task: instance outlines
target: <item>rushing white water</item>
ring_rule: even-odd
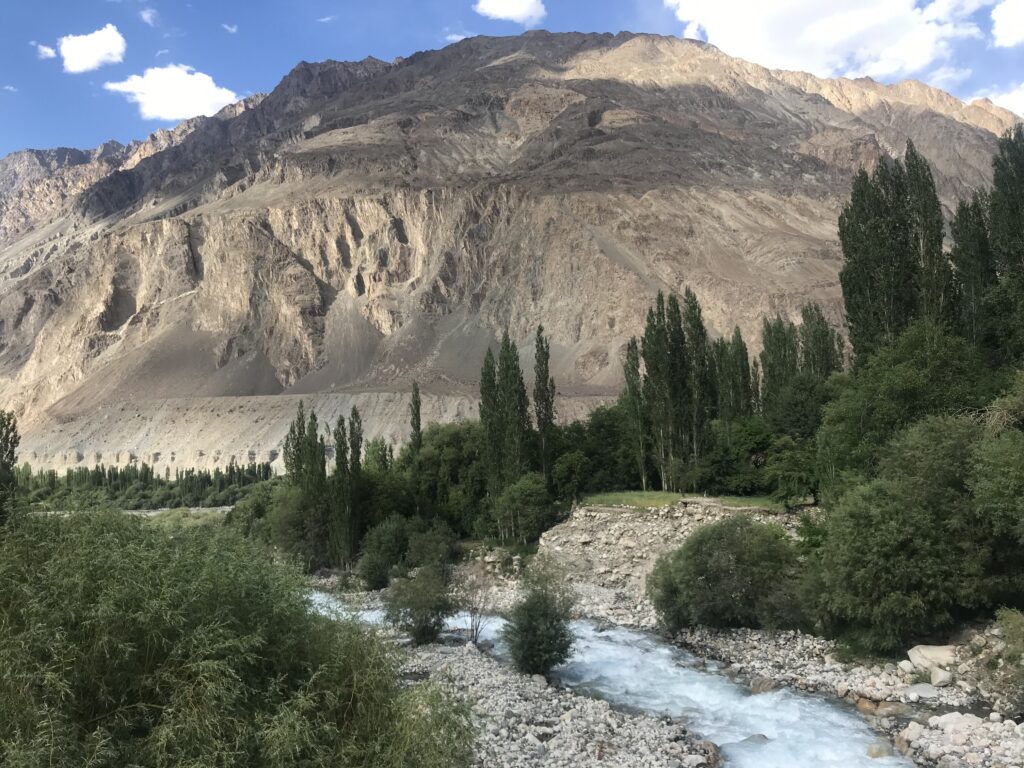
[[[603,698],[613,705],[635,711],[681,718],[692,730],[720,746],[727,765],[738,768],[884,768],[913,765],[902,757],[869,758],[868,747],[880,740],[856,711],[831,700],[783,689],[757,694],[719,674],[700,668],[694,656],[651,634],[620,628],[602,630],[588,621],[573,622],[575,641],[570,661],[552,671],[553,680],[582,694]],[[506,650],[500,638],[503,621],[495,617],[485,624],[482,637],[495,643],[493,655],[507,660]],[[384,616],[378,611],[360,613],[360,620],[379,624]],[[459,615],[449,622],[449,629],[465,629],[469,618]],[[314,598],[319,609],[338,606],[328,595]]]

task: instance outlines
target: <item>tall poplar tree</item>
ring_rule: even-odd
[[[763,411],[770,420],[774,420],[789,388],[799,372],[799,364],[800,354],[797,328],[792,322],[777,315],[772,319],[764,318],[762,329],[762,350],[759,357],[762,378],[761,397]]]
[[[502,435],[498,398],[498,389],[496,363],[492,350],[488,347],[485,355],[481,374],[479,416],[484,435],[484,461],[487,479],[488,491],[492,498],[497,496],[501,489],[501,475]]]
[[[920,303],[919,283],[920,261],[915,245],[910,214],[907,175],[902,162],[882,160],[870,177],[863,169],[854,178],[850,200],[844,207],[839,220],[839,231],[844,260],[840,275],[850,339],[856,359],[861,359],[883,346],[891,344],[917,314]]]
[[[912,141],[908,140],[904,160],[907,180],[908,208],[912,246],[918,262],[920,309],[921,315],[937,322],[953,319],[953,302],[952,275],[948,258],[943,249],[944,233],[944,221],[931,169],[927,161],[916,149]]]
[[[0,409],[0,525],[4,524],[8,518],[13,507],[16,491],[16,455],[20,439],[17,427],[17,421],[13,412]]]
[[[683,326],[682,313],[678,298],[675,294],[669,294],[666,310],[666,335],[668,359],[668,385],[672,416],[671,451],[672,458],[684,459],[688,457],[690,441],[690,429],[689,408],[692,398],[690,387],[690,363],[688,355],[685,331]]]
[[[658,292],[655,305],[648,312],[641,348],[644,366],[643,394],[648,413],[651,432],[651,445],[663,490],[670,490],[670,462],[672,455],[672,430],[674,421],[671,397],[669,351],[664,293]]]
[[[707,332],[703,319],[700,303],[691,289],[687,286],[683,299],[683,326],[686,340],[687,358],[689,362],[690,409],[690,448],[692,461],[697,462],[703,457],[709,441],[709,425],[714,416],[714,411],[716,402],[714,368],[711,358]]]
[[[410,441],[410,446],[414,456],[418,454],[422,446],[421,403],[420,389],[417,382],[413,380],[412,389],[412,393],[410,403],[410,428],[411,432]]]
[[[539,441],[541,466],[549,492],[553,487],[553,457],[555,433],[555,418],[556,414],[555,401],[555,383],[550,374],[550,345],[544,334],[543,326],[538,326],[535,339],[534,392],[534,409]]]
[[[815,303],[805,303],[801,309],[801,324],[798,330],[799,342],[799,370],[817,381],[824,381],[835,372],[841,370],[843,365],[844,345],[841,334],[828,323],[819,305]]]
[[[500,454],[501,488],[506,487],[517,480],[525,471],[527,458],[527,438],[530,428],[527,395],[519,360],[517,345],[510,339],[507,329],[503,335],[498,361],[497,374],[497,399],[500,429]]]
[[[330,527],[330,538],[335,560],[346,567],[353,566],[358,552],[359,542],[356,537],[352,519],[352,489],[348,454],[349,448],[346,424],[344,415],[339,415],[332,433],[334,444],[334,468],[330,478],[333,510]]]
[[[976,344],[981,341],[985,322],[985,298],[988,292],[997,282],[996,267],[989,240],[988,203],[986,196],[975,192],[970,199],[959,201],[951,226],[952,246],[950,256],[955,271],[954,276],[958,296],[959,324],[960,331],[966,339]]]
[[[1000,277],[1012,276],[1019,280],[1024,273],[1024,124],[1019,123],[1005,134],[998,142],[998,150],[993,160],[993,185],[991,195],[991,243]]]
[[[631,452],[637,468],[643,490],[647,491],[647,421],[644,401],[640,368],[640,352],[637,340],[634,336],[627,344],[623,365],[625,384],[623,396],[629,429]]]

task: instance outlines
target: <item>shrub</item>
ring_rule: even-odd
[[[659,558],[648,580],[648,592],[664,625],[673,632],[685,626],[699,624],[715,627],[776,627],[798,625],[799,610],[796,603],[798,577],[796,548],[779,527],[756,522],[744,515],[738,515],[700,528],[678,549]]]
[[[440,566],[433,565],[420,568],[411,578],[394,580],[384,598],[388,621],[409,635],[416,645],[434,642],[443,628],[445,618],[454,613],[454,605],[448,594],[447,584]]]
[[[993,674],[994,682],[1014,711],[1007,714],[1017,714],[1024,713],[1024,615],[1021,611],[1003,608],[997,612],[997,625],[1001,630],[1005,648],[1002,652],[1002,662]]]
[[[261,540],[269,540],[270,534],[267,522],[267,518],[273,507],[273,497],[272,486],[270,482],[263,482],[255,486],[229,510],[225,517],[225,524],[236,529],[244,536],[257,538]]]
[[[411,568],[416,568],[428,566],[443,569],[447,568],[454,554],[455,535],[443,521],[437,520],[431,528],[424,530],[413,530],[409,536],[406,557],[407,565]]]
[[[407,519],[397,516],[391,516],[367,533],[362,544],[362,554],[358,566],[358,571],[367,588],[373,590],[386,588],[393,575],[397,573],[408,551],[411,524]]]
[[[432,687],[399,685],[396,652],[356,624],[334,621],[311,613],[300,573],[273,563],[259,545],[222,526],[167,531],[116,512],[61,517],[25,515],[0,534],[0,693],[0,763],[6,766],[77,765],[158,767],[175,766],[371,766],[375,768],[439,768],[466,763],[469,742],[468,712]]]
[[[527,473],[505,489],[497,500],[495,506],[495,519],[498,537],[503,541],[513,540],[525,543],[537,540],[540,536],[554,521],[554,511],[543,474],[538,473]]]
[[[573,637],[570,622],[573,598],[560,576],[546,563],[535,561],[524,579],[525,595],[511,610],[502,634],[516,668],[527,674],[547,674],[552,668],[568,659],[573,643]]]
[[[588,463],[586,455],[581,450],[573,450],[558,457],[553,466],[553,481],[559,498],[571,502],[577,501],[580,497],[588,476]]]
[[[826,519],[819,564],[821,577],[820,612],[826,627],[860,650],[884,653],[901,649],[914,638],[925,636],[952,624],[986,602],[990,586],[985,570],[991,543],[988,526],[979,521],[967,488],[969,459],[980,432],[977,424],[967,418],[931,417],[904,431],[881,450],[880,477],[846,492]]]

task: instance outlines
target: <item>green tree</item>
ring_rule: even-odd
[[[778,315],[773,319],[764,318],[762,328],[762,350],[760,354],[760,366],[762,378],[761,395],[762,410],[769,422],[776,426],[780,420],[779,412],[781,403],[788,389],[799,372],[800,353],[797,327],[792,323]]]
[[[554,511],[544,478],[540,473],[526,473],[505,489],[495,503],[494,513],[496,533],[501,542],[514,542],[526,543],[537,540],[543,532],[553,523]]]
[[[917,151],[912,142],[908,140],[904,160],[907,180],[908,204],[912,246],[917,258],[917,271],[919,275],[920,311],[924,317],[937,321],[953,319],[953,297],[952,276],[948,259],[943,249],[944,231],[944,221],[930,165]]]
[[[673,417],[673,404],[671,394],[669,348],[664,294],[659,291],[654,308],[649,308],[641,348],[644,366],[643,383],[643,395],[648,411],[654,460],[660,476],[662,490],[671,488],[670,469],[672,455]]]
[[[906,170],[901,162],[882,160],[870,177],[863,169],[854,178],[850,200],[844,207],[839,220],[839,231],[844,260],[840,277],[851,344],[856,360],[861,360],[879,348],[892,343],[916,315],[919,308],[919,255],[916,251],[908,206],[909,195]]]
[[[1002,276],[1021,275],[1024,271],[1024,124],[1019,123],[999,140],[997,153],[993,160],[993,184],[990,201],[991,209],[991,242],[998,270]]]
[[[549,488],[553,488],[553,473],[556,407],[555,406],[555,383],[550,374],[550,345],[544,334],[543,326],[538,326],[535,341],[534,392],[534,411],[539,441],[541,468]]]
[[[418,453],[422,445],[421,412],[421,399],[419,386],[417,382],[413,380],[412,389],[412,393],[410,403],[410,444],[412,452],[414,456]]]
[[[565,577],[553,571],[549,563],[534,560],[523,579],[524,597],[512,608],[502,634],[516,668],[522,673],[546,675],[551,669],[569,658],[573,642],[570,620],[574,597],[565,584]]]
[[[950,256],[954,269],[954,282],[958,293],[959,325],[961,331],[970,342],[977,344],[982,341],[986,320],[984,307],[987,294],[997,281],[994,259],[990,246],[988,228],[988,200],[983,194],[975,193],[970,200],[960,200],[951,226],[952,248]]]
[[[435,565],[420,568],[409,578],[395,579],[384,597],[387,620],[402,631],[406,632],[417,646],[435,641],[444,627],[445,619],[455,613],[455,605],[448,593],[448,586],[442,570]]]
[[[335,458],[334,469],[330,477],[333,511],[330,536],[335,561],[350,568],[355,562],[358,552],[357,527],[352,519],[353,509],[351,474],[348,454],[349,448],[345,419],[343,415],[339,415],[332,434],[334,444]]]
[[[319,433],[319,425],[315,412],[311,411],[306,419],[303,405],[300,400],[295,419],[290,427],[284,446],[284,455],[289,482],[297,492],[292,498],[295,504],[294,515],[278,515],[278,522],[289,520],[301,528],[295,536],[287,535],[288,540],[301,543],[301,555],[308,569],[315,569],[330,563],[332,517],[328,496],[325,441]],[[278,525],[275,530],[282,532],[282,528]]]
[[[17,449],[20,441],[16,417],[12,412],[0,410],[0,527],[4,524],[13,506],[17,487],[15,471],[17,466]]]
[[[480,397],[479,414],[483,432],[483,448],[489,493],[493,498],[499,494],[502,486],[503,425],[498,388],[497,367],[493,353],[489,347],[485,353],[480,382]]]
[[[714,415],[714,409],[717,398],[715,387],[714,371],[707,331],[704,323],[700,304],[696,296],[690,288],[686,288],[683,299],[683,326],[685,334],[687,355],[689,363],[690,422],[691,456],[692,462],[699,462],[709,442],[709,424]]]
[[[526,469],[528,460],[527,443],[530,430],[529,405],[519,359],[518,348],[506,329],[502,339],[497,368],[498,405],[501,433],[500,445],[502,488],[506,487],[520,477]]]
[[[669,294],[665,315],[665,334],[667,358],[667,385],[672,416],[670,461],[685,460],[689,454],[688,447],[690,443],[690,405],[692,401],[690,374],[690,364],[680,304],[675,294]],[[673,489],[678,485],[673,478]]]
[[[738,515],[699,528],[680,548],[659,558],[647,582],[647,589],[663,624],[673,633],[686,626],[701,625],[716,627],[792,627],[800,624],[799,612],[796,608],[797,559],[795,547],[780,528],[759,523],[744,515]]]
[[[647,420],[640,368],[640,355],[638,343],[634,336],[627,344],[623,366],[625,382],[625,388],[622,398],[622,406],[627,416],[629,442],[631,447],[630,451],[636,466],[642,489],[647,491]]]
[[[826,320],[820,306],[815,303],[806,303],[801,309],[801,324],[798,330],[800,357],[799,367],[801,372],[810,376],[815,380],[823,382],[836,372],[842,370],[843,362],[844,343],[839,333]]]

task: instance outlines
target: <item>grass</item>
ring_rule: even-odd
[[[626,506],[642,508],[650,508],[666,506],[677,502],[682,498],[681,494],[658,491],[625,491],[594,494],[585,497],[581,503],[585,506]]]
[[[154,515],[144,517],[145,522],[168,530],[184,529],[211,525],[223,525],[225,514],[219,510],[198,510],[192,511],[182,508],[162,511]]]
[[[783,505],[765,496],[740,497],[728,496],[708,497],[656,491],[625,491],[594,494],[585,497],[581,504],[585,506],[626,506],[638,508],[653,508],[667,506],[683,500],[697,500],[716,501],[727,507],[754,507],[777,513],[785,511]]]

